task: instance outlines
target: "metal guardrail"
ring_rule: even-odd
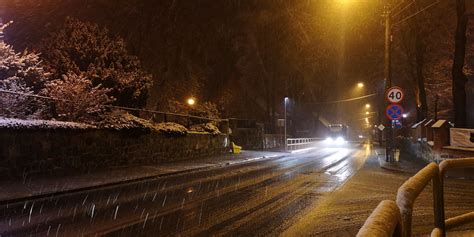
[[[440,202],[439,210],[442,214],[443,220],[445,215],[444,206],[444,180],[446,172],[449,170],[461,168],[474,168],[474,158],[463,158],[459,159],[444,160],[440,163],[439,168],[439,176],[440,190],[439,190],[441,198]],[[439,236],[444,237],[446,230],[452,229],[459,226],[469,223],[474,222],[474,212],[470,212],[468,213],[449,218],[444,220],[444,224],[443,228],[436,228],[432,231],[431,235],[432,237]]]
[[[315,144],[316,142],[322,140],[319,138],[287,138],[286,146],[285,150],[289,151],[304,148],[308,147],[307,146]]]
[[[402,229],[401,236],[406,237],[411,236],[412,216],[413,208],[415,201],[419,195],[432,180],[433,184],[433,199],[435,223],[436,228],[444,229],[444,212],[442,198],[442,193],[440,188],[439,173],[439,169],[438,165],[434,163],[431,163],[421,170],[414,176],[409,179],[398,189],[396,201],[398,208],[399,206],[402,222]]]
[[[411,236],[412,217],[413,207],[416,199],[425,188],[432,180],[433,186],[433,206],[435,226],[431,233],[431,237],[444,237],[447,230],[469,223],[474,222],[474,212],[470,212],[465,214],[446,219],[445,220],[444,200],[444,178],[447,171],[451,169],[474,167],[474,158],[464,158],[460,159],[445,160],[438,165],[434,163],[428,165],[404,183],[398,190],[397,194],[396,207],[393,206],[393,201],[387,200],[382,201],[369,217],[363,226],[359,231],[357,236],[399,236],[406,237]],[[392,213],[398,209],[399,213],[399,217]],[[396,224],[393,223],[399,223],[402,225]]]

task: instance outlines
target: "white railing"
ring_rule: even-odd
[[[285,146],[285,150],[289,151],[294,150],[305,148],[307,148],[312,145],[321,140],[320,138],[287,138],[287,140]]]

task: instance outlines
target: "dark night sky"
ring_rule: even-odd
[[[354,115],[362,113],[361,109],[366,102],[374,103],[374,100],[356,102],[339,106],[339,111],[347,111],[346,115],[338,113],[333,106],[310,106],[316,102],[348,98],[360,95],[353,87],[361,80],[367,84],[364,95],[377,90],[383,78],[383,6],[381,1],[309,1],[265,0],[180,1],[124,0],[113,1],[107,0],[52,0],[48,1],[16,1],[17,5],[6,7],[0,14],[7,19],[13,19],[17,22],[7,32],[7,41],[11,42],[18,48],[34,48],[37,41],[58,27],[66,16],[71,16],[104,26],[127,41],[130,51],[140,57],[147,70],[153,74],[155,83],[150,93],[149,107],[159,109],[165,98],[174,98],[181,101],[190,95],[217,103],[226,116],[249,118],[254,117],[264,120],[270,119],[269,113],[281,114],[281,101],[285,95],[294,99],[302,111],[318,111],[330,115],[341,115],[344,120],[354,119]],[[406,86],[409,100],[413,100],[413,92],[410,79],[404,75],[394,72],[395,83]],[[413,101],[407,101],[407,107],[412,109]]]

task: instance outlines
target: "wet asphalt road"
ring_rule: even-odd
[[[302,215],[307,211],[308,206],[339,187],[355,173],[372,153],[366,145],[352,144],[345,147],[322,147],[307,152],[224,167],[171,176],[79,193],[0,206],[0,236],[177,236],[274,236],[291,226]]]

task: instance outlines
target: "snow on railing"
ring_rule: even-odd
[[[401,236],[401,220],[399,208],[395,202],[390,200],[385,200],[379,203],[379,204],[366,221],[356,236],[358,237],[387,236],[385,237],[394,236]]]
[[[444,201],[444,192],[443,188],[444,178],[447,170],[461,168],[474,167],[474,158],[464,158],[460,159],[445,160],[438,165],[434,163],[428,165],[404,183],[398,190],[396,204],[398,208],[393,207],[393,201],[386,200],[382,201],[369,217],[359,232],[357,236],[401,236],[406,237],[411,236],[412,215],[414,202],[419,195],[430,182],[433,181],[433,207],[435,222],[435,227],[431,233],[431,237],[444,237],[447,230],[469,223],[474,222],[474,212],[470,212],[465,214],[453,217],[445,220]],[[391,213],[395,210],[400,211],[398,216]],[[401,223],[396,225],[392,223]]]
[[[402,222],[402,236],[407,237],[411,236],[412,214],[415,201],[418,196],[431,181],[433,181],[433,198],[435,222],[435,227],[437,228],[444,229],[444,211],[440,211],[442,208],[442,194],[440,191],[439,169],[438,165],[434,163],[431,163],[424,168],[408,180],[398,189],[396,201],[400,211]]]
[[[461,158],[459,159],[455,159],[445,160],[441,162],[439,166],[439,170],[440,190],[439,190],[441,197],[440,211],[444,220],[444,202],[443,198],[444,190],[444,178],[447,171],[449,170],[461,168],[474,168],[474,158]],[[444,224],[443,228],[436,228],[432,231],[431,236],[434,237],[440,236],[444,237],[446,230],[452,229],[459,226],[469,223],[474,222],[474,212],[470,212],[465,214],[460,215],[446,219],[443,224]]]

